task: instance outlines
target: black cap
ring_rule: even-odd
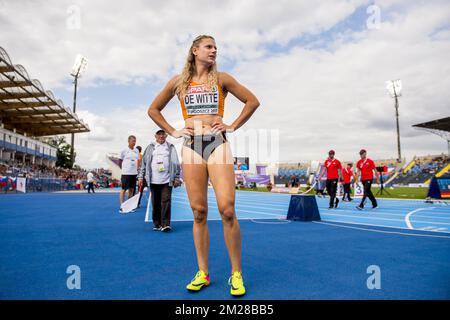
[[[155,134],[165,133],[166,132],[162,129],[159,129],[158,132],[157,130]]]

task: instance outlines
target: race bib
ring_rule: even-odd
[[[188,115],[191,116],[202,114],[218,114],[219,110],[219,94],[217,86],[213,86],[210,91],[204,83],[199,85],[191,86],[188,92],[184,98],[184,104]]]

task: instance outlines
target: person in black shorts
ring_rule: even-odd
[[[139,156],[139,152],[137,148],[135,148],[136,142],[136,137],[132,135],[128,137],[128,147],[121,152],[120,156],[119,165],[122,170],[122,174],[121,179],[122,189],[120,193],[120,203],[122,204],[124,201],[125,191],[129,190],[128,191],[128,198],[131,198],[136,187],[137,177],[138,164]]]

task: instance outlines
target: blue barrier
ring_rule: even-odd
[[[314,195],[291,195],[287,216],[287,220],[302,221],[320,221],[321,219],[317,204],[316,199]]]

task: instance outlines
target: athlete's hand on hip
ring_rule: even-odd
[[[138,182],[138,187],[141,188],[143,187],[143,179],[139,179]]]
[[[176,188],[180,186],[181,186],[182,182],[181,184],[181,180],[177,179],[174,179],[173,184],[174,188]]]
[[[187,127],[186,127],[179,130],[174,130],[171,134],[172,137],[177,138],[182,138],[180,137],[189,138],[190,136],[194,136],[194,132],[193,128]]]
[[[212,130],[211,130],[213,134],[217,134],[223,132],[234,132],[234,127],[231,126],[224,123],[218,122],[214,122],[211,127],[212,127]]]

